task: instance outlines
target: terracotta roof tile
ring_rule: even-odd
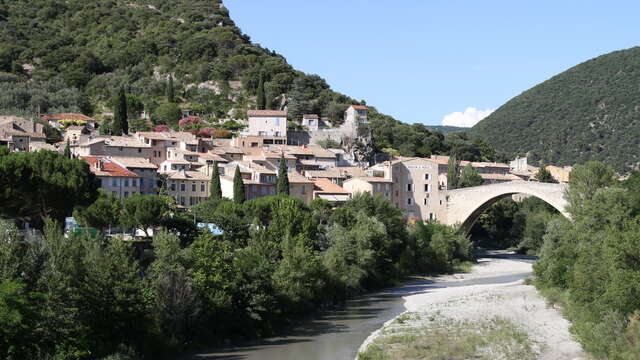
[[[95,121],[94,119],[83,114],[75,113],[63,113],[49,117],[45,117],[45,120],[52,120],[56,121],[61,120],[76,120],[91,121]]]
[[[317,193],[321,193],[342,194],[349,194],[349,192],[340,186],[331,182],[331,181],[325,178],[321,178],[314,181],[316,189],[314,191]]]
[[[249,117],[262,117],[260,116],[267,117],[285,117],[287,116],[287,112],[285,111],[271,110],[249,110],[247,113]]]
[[[111,160],[106,158],[91,156],[83,156],[82,159],[87,162],[90,166],[90,170],[97,176],[124,177],[139,178],[140,177],[136,174],[119,165]],[[99,169],[96,165],[101,162],[101,166]]]

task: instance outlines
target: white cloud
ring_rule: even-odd
[[[469,127],[473,126],[483,119],[491,114],[496,109],[479,110],[473,107],[467,107],[464,112],[456,112],[449,114],[444,117],[442,121],[442,125],[448,126]]]

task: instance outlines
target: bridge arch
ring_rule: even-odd
[[[566,210],[567,204],[565,196],[566,185],[534,182],[518,181],[507,182],[446,191],[446,203],[447,207],[445,223],[451,225],[459,224],[464,232],[468,233],[480,215],[492,205],[502,198],[510,197],[515,194],[524,194],[536,197],[551,205],[568,219],[569,215]]]

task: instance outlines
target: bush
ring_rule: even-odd
[[[182,117],[182,112],[179,106],[173,103],[166,103],[157,107],[152,113],[151,118],[154,124],[158,124],[167,125],[173,127],[177,127],[179,121]]]

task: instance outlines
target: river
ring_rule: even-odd
[[[522,272],[490,277],[452,280],[426,279],[416,279],[407,282],[402,286],[367,294],[348,301],[342,309],[324,311],[309,319],[305,320],[294,326],[284,335],[253,342],[238,346],[199,353],[191,357],[191,359],[240,360],[317,360],[354,359],[361,344],[371,333],[383,326],[384,323],[405,311],[403,296],[425,293],[433,289],[476,285],[510,283],[528,277],[531,272]],[[533,262],[532,257],[510,257],[517,261]],[[504,257],[508,255],[496,254],[489,257]]]

